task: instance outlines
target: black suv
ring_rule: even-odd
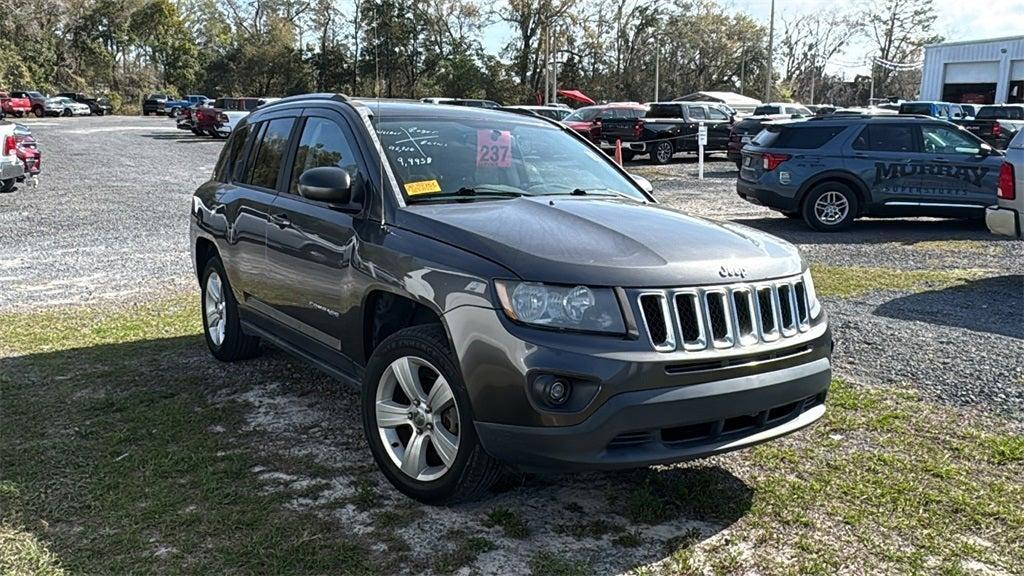
[[[888,116],[862,115],[821,117],[802,121],[769,123],[751,142],[743,147],[737,190],[741,197],[751,202],[772,208],[792,217],[802,217],[812,228],[822,231],[836,231],[849,226],[855,218],[863,216],[926,216],[982,219],[986,207],[996,203],[996,185],[1003,154],[960,127],[946,121],[923,116]]]
[[[507,112],[393,101],[354,101],[338,94],[289,97],[257,109],[232,132],[210,180],[195,192],[191,220],[191,246],[200,286],[206,341],[214,356],[227,362],[254,356],[262,338],[361,388],[363,424],[371,452],[388,479],[404,493],[427,503],[468,498],[489,486],[505,462],[531,469],[606,469],[669,463],[746,447],[796,430],[821,418],[830,381],[831,334],[804,260],[792,245],[742,225],[714,223],[657,206],[644,180],[630,176],[593,145],[556,121]]]

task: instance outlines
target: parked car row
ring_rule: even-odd
[[[83,116],[95,114],[101,116],[112,112],[112,107],[109,99],[102,97],[95,97],[75,92],[63,92],[51,97],[36,91],[20,91],[0,92],[0,117],[8,116],[23,117],[31,113],[37,117],[50,116]]]

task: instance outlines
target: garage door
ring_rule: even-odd
[[[997,83],[999,62],[972,62],[970,63],[950,63],[946,64],[944,82],[947,84],[966,84]]]

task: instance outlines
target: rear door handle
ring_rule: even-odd
[[[283,229],[291,226],[291,222],[286,213],[279,213],[270,215],[270,219],[272,223],[279,227]]]

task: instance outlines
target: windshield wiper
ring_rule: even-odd
[[[599,196],[620,197],[636,199],[622,192],[608,188],[600,188],[588,190],[580,188],[575,188],[571,193],[571,195],[578,196]]]
[[[428,194],[421,196],[417,196],[409,199],[410,203],[426,201],[460,199],[487,198],[515,198],[523,196],[525,193],[500,187],[484,186],[478,187],[462,187],[453,192],[447,192]]]

